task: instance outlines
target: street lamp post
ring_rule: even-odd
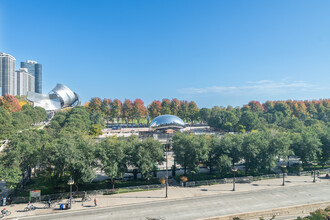
[[[172,141],[170,138],[169,142],[170,143],[165,145],[166,151],[166,193],[165,198],[168,198],[168,148],[171,146],[172,142],[170,141]]]
[[[70,178],[68,182],[68,185],[70,185],[70,210],[72,206],[72,186],[74,183],[74,179],[73,181],[72,176],[70,176]]]
[[[283,181],[282,186],[285,186],[285,173],[286,165],[281,165],[283,176]]]
[[[236,171],[237,173],[237,168],[232,168],[232,171],[234,175],[233,184],[233,190],[231,191],[235,191],[235,179],[236,181],[235,176]]]
[[[316,166],[319,165],[315,162],[311,164],[314,166],[314,177],[313,182],[316,183]]]

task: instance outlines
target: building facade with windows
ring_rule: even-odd
[[[41,94],[42,92],[42,64],[37,63],[36,61],[28,60],[25,62],[21,62],[21,68],[26,68],[31,75],[35,77],[35,92]]]
[[[20,69],[16,71],[17,79],[17,95],[20,96],[26,96],[29,91],[35,92],[35,77],[31,74],[29,73],[27,68],[20,68]]]
[[[15,95],[13,96],[17,95],[17,75],[15,71],[16,61],[16,59],[12,56],[8,54],[0,52],[0,96],[2,96],[6,94]]]

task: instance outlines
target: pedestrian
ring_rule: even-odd
[[[317,177],[321,176],[320,175],[320,171],[317,172]]]
[[[12,201],[10,197],[8,197],[7,201],[8,205],[11,205]]]
[[[3,197],[3,206],[6,206],[6,197]]]
[[[48,202],[48,208],[51,208],[51,198],[49,197],[47,204]]]
[[[87,197],[87,192],[85,190],[82,198],[82,202],[85,202]]]
[[[94,205],[96,208],[97,204],[97,200],[98,199],[94,198]]]

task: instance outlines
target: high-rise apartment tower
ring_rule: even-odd
[[[20,69],[16,71],[17,75],[17,95],[20,96],[25,96],[28,94],[26,93],[30,91],[34,92],[35,90],[35,77],[33,76],[29,73],[27,68],[20,68]]]
[[[15,72],[16,59],[12,56],[11,55],[0,52],[0,96],[2,96],[6,94],[15,95],[13,96],[17,95],[17,76]]]

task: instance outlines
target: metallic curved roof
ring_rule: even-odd
[[[58,110],[62,108],[71,107],[75,106],[80,105],[80,99],[78,95],[71,90],[66,86],[61,84],[57,84],[55,88],[52,90],[50,94],[41,94],[33,92],[28,92],[27,97],[28,100],[34,103],[34,106],[38,106],[50,111]]]
[[[61,102],[63,108],[70,106],[77,100],[77,97],[73,91],[71,90],[66,86],[62,84],[57,84],[55,88],[51,91],[53,92],[58,96]]]
[[[185,124],[183,120],[176,116],[172,115],[162,115],[153,119],[150,125],[151,128],[156,129],[181,129],[185,127]]]

